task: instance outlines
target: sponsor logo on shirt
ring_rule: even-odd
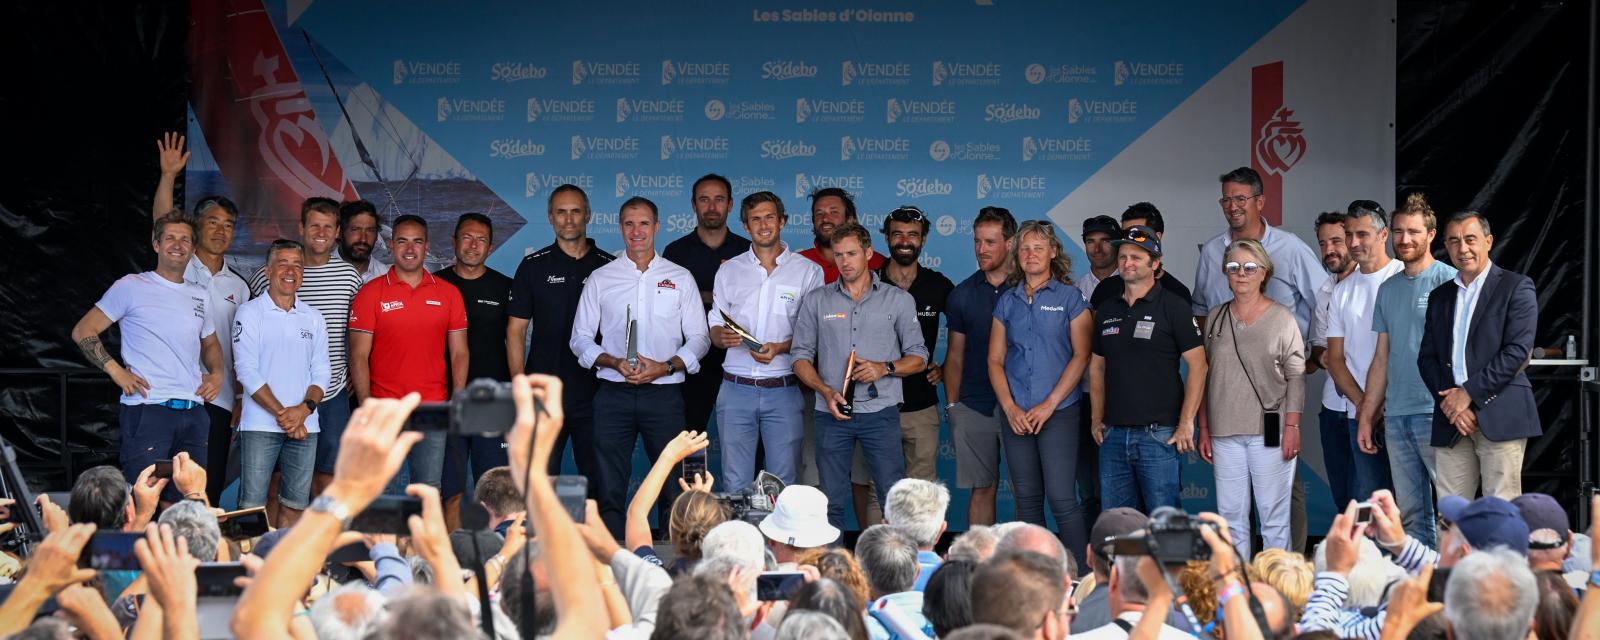
[[[242,335],[243,327],[242,322],[236,321],[233,326],[232,337],[236,343]]]
[[[300,338],[308,340],[312,338],[312,332],[306,329],[299,330]]]
[[[844,319],[847,317],[847,314],[843,312],[838,313],[823,315],[823,320]]]
[[[565,277],[561,276],[549,275],[547,278],[547,284],[561,284],[565,282]]]
[[[675,290],[677,285],[669,279],[665,279],[657,283],[657,288],[671,289]]]
[[[499,301],[486,299],[479,299],[475,301],[479,304],[494,306],[500,306],[501,303]]]
[[[238,305],[239,303],[237,299],[236,294],[229,294],[225,299],[227,302]]]
[[[1103,336],[1111,336],[1120,334],[1120,326],[1111,326],[1103,328],[1102,333]]]
[[[1064,306],[1054,306],[1040,305],[1038,309],[1042,311],[1063,312],[1065,310]]]
[[[442,302],[437,300],[425,299],[425,303],[432,306],[443,306]]]
[[[381,307],[381,312],[388,313],[386,312],[402,310],[405,304],[401,301],[384,301],[380,303]],[[355,318],[354,314],[352,314],[352,320],[356,319]]]

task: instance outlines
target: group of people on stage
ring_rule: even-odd
[[[462,213],[451,232],[455,264],[430,274],[425,267],[430,235],[445,232],[413,214],[385,221],[371,202],[309,198],[300,209],[300,238],[273,241],[260,271],[241,276],[226,263],[239,210],[225,197],[202,197],[188,216],[172,206],[173,182],[188,158],[175,134],[159,142],[162,174],[153,207],[156,269],[120,278],[72,330],[73,341],[122,389],[120,461],[127,480],[182,452],[210,469],[209,499],[218,501],[231,448],[238,452],[241,508],[269,504],[275,525],[291,525],[328,483],[353,405],[418,392],[424,402],[443,402],[473,379],[542,372],[562,379],[566,426],[552,472],[567,441],[611,532],[621,534],[637,442],[653,462],[682,430],[704,431],[713,414],[719,427],[722,489],[746,490],[762,468],[786,482],[821,485],[831,525],[842,528],[851,506],[862,527],[880,521],[889,488],[904,477],[934,480],[941,416],[951,420],[959,488],[972,490],[967,524],[993,523],[1003,450],[1020,520],[1043,525],[1047,503],[1068,549],[1081,557],[1094,516],[1106,508],[1178,506],[1180,459],[1194,452],[1215,466],[1218,508],[1246,553],[1252,501],[1266,547],[1304,549],[1305,499],[1298,468],[1306,374],[1328,370],[1318,428],[1335,505],[1393,488],[1409,535],[1430,544],[1435,540],[1435,496],[1519,495],[1523,448],[1541,430],[1524,367],[1532,348],[1538,308],[1530,279],[1492,264],[1489,220],[1469,210],[1443,220],[1443,243],[1454,267],[1432,257],[1441,221],[1418,194],[1391,213],[1368,199],[1316,218],[1319,251],[1264,221],[1262,179],[1248,167],[1222,174],[1218,202],[1228,227],[1203,245],[1190,290],[1164,260],[1162,212],[1147,202],[1082,221],[1088,273],[1075,280],[1060,227],[991,206],[980,208],[971,231],[977,270],[958,283],[918,262],[931,222],[916,206],[897,207],[875,231],[861,226],[851,194],[833,187],[809,195],[815,245],[796,252],[780,238],[789,216],[783,199],[763,190],[735,202],[728,179],[709,173],[692,185],[696,229],[657,251],[658,205],[636,196],[619,208],[621,251],[607,254],[589,236],[590,204],[582,188],[564,184],[549,195],[547,213],[556,241],[525,256],[512,277],[484,265],[495,245],[495,225],[481,213]],[[416,445],[389,489],[399,494],[406,476],[458,501],[470,478],[508,461],[499,438],[451,437],[435,430]],[[121,325],[121,358],[109,355],[99,337],[113,323]],[[387,221],[392,266],[371,255]],[[947,358],[934,363],[941,313],[948,328]],[[729,229],[735,208],[746,238]],[[663,505],[678,494],[669,481]]]

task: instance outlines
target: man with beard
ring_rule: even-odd
[[[816,457],[823,491],[827,496],[829,524],[842,529],[849,490],[852,455],[858,443],[865,454],[882,505],[889,487],[905,476],[905,460],[900,446],[899,405],[903,401],[901,379],[923,372],[929,357],[921,336],[911,295],[889,283],[881,282],[868,266],[872,255],[869,231],[857,224],[846,222],[834,228],[829,245],[841,277],[837,282],[817,288],[803,298],[796,319],[792,353],[797,377],[816,394]],[[856,513],[864,529],[866,513]],[[845,380],[846,369],[851,368],[850,384]]]
[[[1358,444],[1365,450],[1371,447],[1380,410],[1395,491],[1407,534],[1428,546],[1435,547],[1436,531],[1432,481],[1435,471],[1435,453],[1431,445],[1433,400],[1421,378],[1417,363],[1430,291],[1456,277],[1456,269],[1432,258],[1431,244],[1436,234],[1436,216],[1420,192],[1409,196],[1403,208],[1393,213],[1390,223],[1395,256],[1404,268],[1379,286],[1371,328],[1378,333],[1374,359],[1366,377],[1366,393],[1358,414]]]
[[[1368,200],[1357,200],[1350,205],[1351,211],[1344,224],[1347,246],[1356,265],[1356,271],[1335,286],[1329,308],[1328,345],[1325,365],[1339,393],[1350,402],[1345,414],[1353,446],[1352,492],[1353,496],[1368,496],[1378,489],[1392,489],[1388,458],[1371,432],[1361,441],[1358,429],[1358,411],[1363,406],[1368,373],[1376,353],[1377,339],[1373,318],[1378,290],[1382,283],[1401,270],[1402,264],[1388,256],[1386,246],[1389,234],[1385,212],[1378,203]],[[1295,430],[1286,429],[1286,437]]]
[[[1116,219],[1106,215],[1100,215],[1083,220],[1081,238],[1091,270],[1076,282],[1085,298],[1085,302],[1089,302],[1099,283],[1117,273],[1116,256],[1111,243],[1121,236],[1122,228]]]
[[[422,402],[446,402],[453,392],[465,386],[470,365],[466,314],[462,295],[454,285],[427,272],[423,266],[428,244],[426,220],[414,215],[402,215],[393,226],[394,268],[363,286],[351,305],[349,324],[351,378],[358,404],[369,398],[401,398],[412,392],[420,393]],[[410,483],[421,483],[440,488],[446,433],[432,430],[408,452],[406,467],[410,467]],[[408,482],[402,482],[403,471],[390,480],[387,493],[400,495]]]
[[[581,292],[568,344],[582,368],[598,368],[599,387],[594,398],[594,438],[599,466],[596,493],[600,513],[612,534],[620,539],[636,441],[642,438],[649,461],[654,463],[668,443],[683,430],[683,397],[679,387],[687,375],[696,372],[710,345],[704,311],[693,276],[686,269],[656,254],[654,241],[660,218],[654,202],[635,196],[622,204],[619,215],[627,260],[617,260],[594,271]],[[670,477],[658,505],[670,505],[677,495],[676,484]]]
[[[851,195],[842,188],[830,187],[814,191],[810,197],[812,201],[811,212],[814,235],[814,247],[799,252],[823,268],[826,283],[831,284],[840,277],[831,247],[831,237],[834,229],[844,223],[857,223],[857,211]],[[875,271],[883,266],[885,258],[876,252],[871,252],[868,268]]]
[[[1110,243],[1114,245],[1126,230],[1139,226],[1147,227],[1153,231],[1158,242],[1164,235],[1164,219],[1159,209],[1149,202],[1138,202],[1125,209],[1121,216],[1121,226]],[[1113,272],[1099,281],[1090,294],[1090,305],[1096,307],[1108,299],[1122,296],[1125,286],[1116,267],[1116,250],[1112,248],[1110,258],[1113,264]],[[1156,273],[1156,283],[1163,288],[1173,292],[1192,304],[1191,290],[1162,266]]]
[[[150,465],[185,451],[195,460],[207,460],[209,419],[199,405],[216,399],[223,384],[222,350],[207,304],[209,296],[205,288],[183,279],[193,253],[195,225],[176,210],[155,221],[151,242],[158,260],[155,270],[121,277],[81,319],[70,334],[90,363],[106,372],[121,391],[119,420],[121,425],[120,462],[125,478],[131,483]],[[121,324],[121,350],[125,366],[108,355],[98,336],[115,323]],[[165,498],[175,502],[180,496],[170,487]]]
[[[506,382],[510,380],[506,344],[507,307],[512,285],[512,279],[484,264],[493,249],[493,232],[491,220],[482,213],[470,212],[459,215],[452,241],[456,262],[450,267],[434,272],[435,276],[455,286],[460,292],[466,308],[468,354],[468,381],[485,378]],[[502,437],[467,436],[447,438],[441,493],[446,517],[453,524],[459,514],[460,495],[466,488],[468,475],[475,479],[489,469],[508,464]]]
[[[1320,214],[1315,222],[1322,264],[1328,275],[1317,291],[1311,338],[1311,355],[1306,362],[1306,375],[1325,367],[1330,307],[1334,287],[1355,271],[1355,263],[1350,257],[1345,240],[1344,223],[1348,217],[1348,213],[1335,211]],[[1319,430],[1327,478],[1334,505],[1345,505],[1358,497],[1353,492],[1352,480],[1354,445],[1345,416],[1349,408],[1348,401],[1339,394],[1332,377],[1327,376],[1322,393],[1322,408],[1319,414]]]
[[[752,242],[731,232],[727,226],[727,217],[732,205],[731,186],[727,178],[717,174],[706,174],[693,183],[691,204],[697,219],[697,226],[691,232],[669,244],[661,254],[664,258],[689,270],[700,289],[699,294],[706,313],[712,310],[713,284],[718,270],[722,264],[748,250]],[[705,431],[717,399],[726,350],[713,340],[713,348],[707,352],[698,372],[689,376],[681,389],[684,395],[685,430]]]
[[[822,268],[792,252],[780,237],[788,217],[777,195],[764,191],[747,196],[740,205],[741,220],[752,239],[751,249],[725,262],[714,277],[713,302],[708,321],[712,345],[727,350],[716,407],[722,452],[722,478],[725,491],[744,491],[754,478],[757,445],[764,446],[766,469],[787,484],[794,484],[803,436],[804,399],[789,355],[800,298],[822,284]],[[737,333],[724,327],[723,312],[759,342],[759,348],[751,348]]]
[[[1001,437],[1004,416],[996,411],[997,399],[990,381],[986,364],[994,311],[1014,267],[1010,258],[1018,225],[1009,210],[999,207],[984,207],[973,222],[973,244],[978,270],[953,288],[946,304],[948,343],[943,373],[947,402],[945,409],[950,420],[957,465],[957,488],[971,488],[967,517],[968,526],[993,524],[995,519],[995,500],[998,487]]]
[[[917,207],[906,205],[893,210],[885,220],[882,231],[890,250],[890,258],[877,272],[878,279],[911,293],[924,344],[930,355],[935,351],[939,332],[939,315],[945,311],[947,299],[954,286],[949,279],[936,271],[921,267],[918,261],[930,227],[929,218]],[[907,376],[902,381],[903,403],[900,408],[901,443],[906,461],[905,477],[933,481],[937,476],[935,467],[939,438],[940,416],[936,386],[943,380],[941,365],[931,363],[931,356],[924,373]],[[852,471],[853,495],[857,512],[868,514],[868,522],[876,522],[881,516],[879,506],[873,499],[871,475],[862,452],[857,450]]]
[[[351,394],[347,385],[348,368],[347,331],[351,303],[362,285],[361,273],[353,265],[337,258],[335,246],[338,241],[339,203],[327,198],[313,197],[303,202],[301,212],[301,233],[304,252],[302,282],[296,296],[322,315],[328,336],[329,383],[317,408],[319,435],[317,439],[312,491],[313,496],[318,495],[332,480],[340,440],[352,411]],[[249,284],[253,296],[264,295],[268,287],[268,276],[264,267],[252,276]]]
[[[223,196],[201,198],[195,205],[193,218],[200,227],[193,254],[184,272],[185,281],[200,285],[208,291],[208,309],[218,335],[227,336],[231,330],[237,309],[250,298],[249,288],[243,277],[226,264],[225,252],[231,246],[238,210],[233,202]],[[223,369],[220,388],[216,398],[205,405],[209,425],[207,459],[200,460],[209,471],[206,492],[213,505],[219,501],[228,478],[225,472],[230,451],[238,397],[231,341],[221,341]],[[175,209],[173,193],[177,174],[185,167],[190,154],[184,150],[185,136],[169,132],[158,144],[161,174],[154,200],[153,215],[157,218]]]
[[[568,346],[580,295],[591,273],[615,259],[612,255],[597,248],[585,231],[591,215],[587,193],[573,184],[564,184],[553,190],[547,201],[547,214],[556,241],[524,257],[517,269],[512,286],[505,340],[509,375],[541,373],[556,376],[563,380],[562,397],[566,424],[557,437],[547,473],[557,476],[569,437],[572,443],[573,457],[578,473],[595,479],[599,474],[593,439],[593,401],[598,380],[592,371],[578,363],[577,357]],[[589,496],[596,496],[596,484],[589,485]]]
[[[339,256],[356,267],[362,276],[363,285],[389,272],[390,265],[371,257],[376,244],[381,238],[381,220],[374,205],[365,199],[343,203],[339,211],[340,225]]]

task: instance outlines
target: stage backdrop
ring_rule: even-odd
[[[1387,199],[1394,191],[1394,9],[1392,0],[1239,2],[1222,11],[1177,1],[1105,4],[979,0],[973,3],[735,3],[317,2],[313,0],[193,0],[190,194],[229,193],[244,207],[239,233],[241,270],[254,270],[266,242],[296,235],[299,201],[312,195],[373,200],[389,221],[401,213],[421,214],[433,223],[431,265],[450,263],[449,228],[462,211],[484,211],[495,221],[498,245],[489,265],[510,275],[524,254],[552,241],[543,208],[553,187],[572,182],[589,192],[595,213],[588,232],[607,250],[619,249],[616,207],[629,196],[649,196],[663,211],[659,247],[693,229],[689,188],[708,171],[728,175],[737,197],[766,189],[784,197],[792,215],[784,236],[797,250],[812,242],[806,195],[834,185],[855,193],[863,223],[877,235],[885,213],[900,204],[917,204],[935,219],[921,262],[959,282],[974,270],[970,222],[982,205],[1006,206],[1020,219],[1049,218],[1076,242],[1082,219],[1150,200],[1166,214],[1166,267],[1192,284],[1198,245],[1224,228],[1217,205],[1217,175],[1244,164],[1258,169],[1267,181],[1267,218],[1314,244],[1312,220],[1357,198]],[[1305,450],[1315,532],[1324,528],[1329,508],[1315,428],[1321,376],[1309,380]],[[1185,470],[1184,497],[1190,509],[1213,507],[1211,469],[1194,458]],[[946,427],[939,474],[953,486],[955,462]],[[957,490],[950,523],[960,529],[967,497]],[[1001,486],[1001,518],[1011,513],[1010,484]],[[1078,274],[1088,269],[1077,243],[1069,248]]]

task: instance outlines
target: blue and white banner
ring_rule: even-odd
[[[785,238],[798,249],[812,242],[806,195],[819,187],[842,187],[854,194],[864,223],[876,235],[887,211],[913,203],[935,219],[921,263],[959,281],[974,269],[970,225],[980,206],[1008,206],[1019,219],[1050,218],[1076,238],[1083,219],[1149,200],[1166,214],[1167,269],[1192,284],[1197,245],[1224,228],[1216,204],[1218,175],[1237,166],[1254,166],[1268,178],[1268,219],[1314,243],[1314,216],[1358,198],[1386,199],[1393,191],[1394,32],[1392,0],[1254,1],[1216,5],[1171,1],[1109,3],[1029,1],[818,3],[591,2],[585,3],[269,0],[266,5],[287,58],[260,61],[292,71],[312,105],[326,155],[337,160],[356,192],[379,205],[387,221],[401,213],[418,213],[446,230],[465,211],[485,211],[495,222],[498,245],[488,264],[509,275],[525,252],[552,241],[544,210],[552,188],[567,182],[587,190],[595,212],[588,231],[606,250],[619,250],[616,207],[639,194],[656,201],[664,215],[660,246],[693,229],[689,187],[703,173],[728,175],[737,197],[766,189],[784,197],[791,215]],[[195,124],[189,194],[252,190],[251,176],[221,175]],[[1186,473],[1185,497],[1196,507],[1213,504],[1209,466]],[[448,233],[432,233],[434,263],[449,263]],[[954,480],[953,448],[941,446],[940,476]],[[258,246],[272,241],[246,228],[240,240]],[[1321,464],[1315,443],[1308,443],[1305,459],[1314,470]],[[1074,270],[1088,269],[1080,247],[1072,246]],[[253,212],[288,221],[299,211]]]

